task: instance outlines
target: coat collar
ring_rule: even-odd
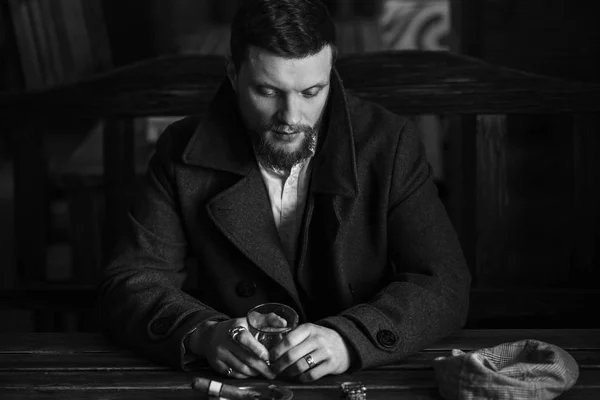
[[[221,85],[215,97],[211,103],[204,119],[198,126],[183,154],[182,159],[186,164],[221,170],[245,176],[257,165],[250,140],[245,133],[246,129],[237,110],[237,100],[227,78]],[[355,198],[358,189],[354,141],[347,100],[342,82],[337,70],[333,67],[325,129],[320,134],[317,152],[313,158],[312,191]]]

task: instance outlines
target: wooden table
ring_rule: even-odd
[[[114,345],[97,333],[72,333],[68,334],[36,333],[30,334],[0,334],[0,398],[4,400],[40,398],[81,399],[203,399],[204,395],[190,389],[192,375],[217,378],[208,368],[193,374],[178,372],[150,362]],[[505,342],[529,338],[541,340],[562,347],[571,353],[580,366],[580,376],[576,385],[559,399],[595,400],[600,399],[600,330],[467,330],[443,340],[395,365],[364,371],[350,375],[330,376],[310,384],[301,384],[279,380],[274,383],[290,388],[294,394],[294,399],[336,399],[340,398],[339,384],[345,381],[360,380],[368,387],[368,399],[440,399],[431,363],[435,357],[449,354],[450,349],[459,348],[466,351],[484,347],[489,347]],[[218,378],[223,381],[240,385],[264,384],[264,380],[235,381]]]

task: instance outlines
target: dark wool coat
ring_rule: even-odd
[[[418,133],[408,119],[394,114],[377,105],[346,95],[340,78],[334,68],[324,128],[313,160],[309,192],[298,247],[297,265],[289,265],[281,248],[268,196],[248,138],[237,111],[235,95],[228,81],[223,84],[204,117],[189,117],[169,126],[159,140],[142,189],[130,215],[115,255],[105,270],[99,298],[101,317],[108,332],[118,342],[159,363],[182,369],[182,338],[197,325],[208,319],[222,320],[243,316],[258,303],[271,301],[287,303],[299,311],[301,322],[312,322],[334,329],[350,343],[358,357],[352,370],[390,363],[421,349],[463,326],[467,316],[470,276],[456,236],[438,196]],[[188,284],[197,288],[194,297],[185,290]]]

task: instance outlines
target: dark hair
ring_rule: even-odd
[[[335,44],[336,36],[335,26],[327,8],[320,0],[246,0],[236,13],[232,23],[230,44],[232,60],[238,72],[240,67],[247,57],[249,46],[256,46],[286,58],[302,58],[319,53],[326,45],[331,45],[333,52],[333,62],[336,56],[336,48]]]

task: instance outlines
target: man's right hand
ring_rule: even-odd
[[[238,318],[220,322],[209,322],[201,329],[196,330],[190,338],[190,350],[198,355],[203,356],[214,370],[229,377],[241,379],[262,375],[268,379],[274,379],[275,375],[270,369],[266,362],[269,358],[269,354],[266,348],[253,337],[247,329],[247,322],[245,318]],[[236,340],[229,339],[228,331],[235,326],[242,326],[246,329],[236,336]],[[227,375],[228,368],[234,370],[231,374]]]

